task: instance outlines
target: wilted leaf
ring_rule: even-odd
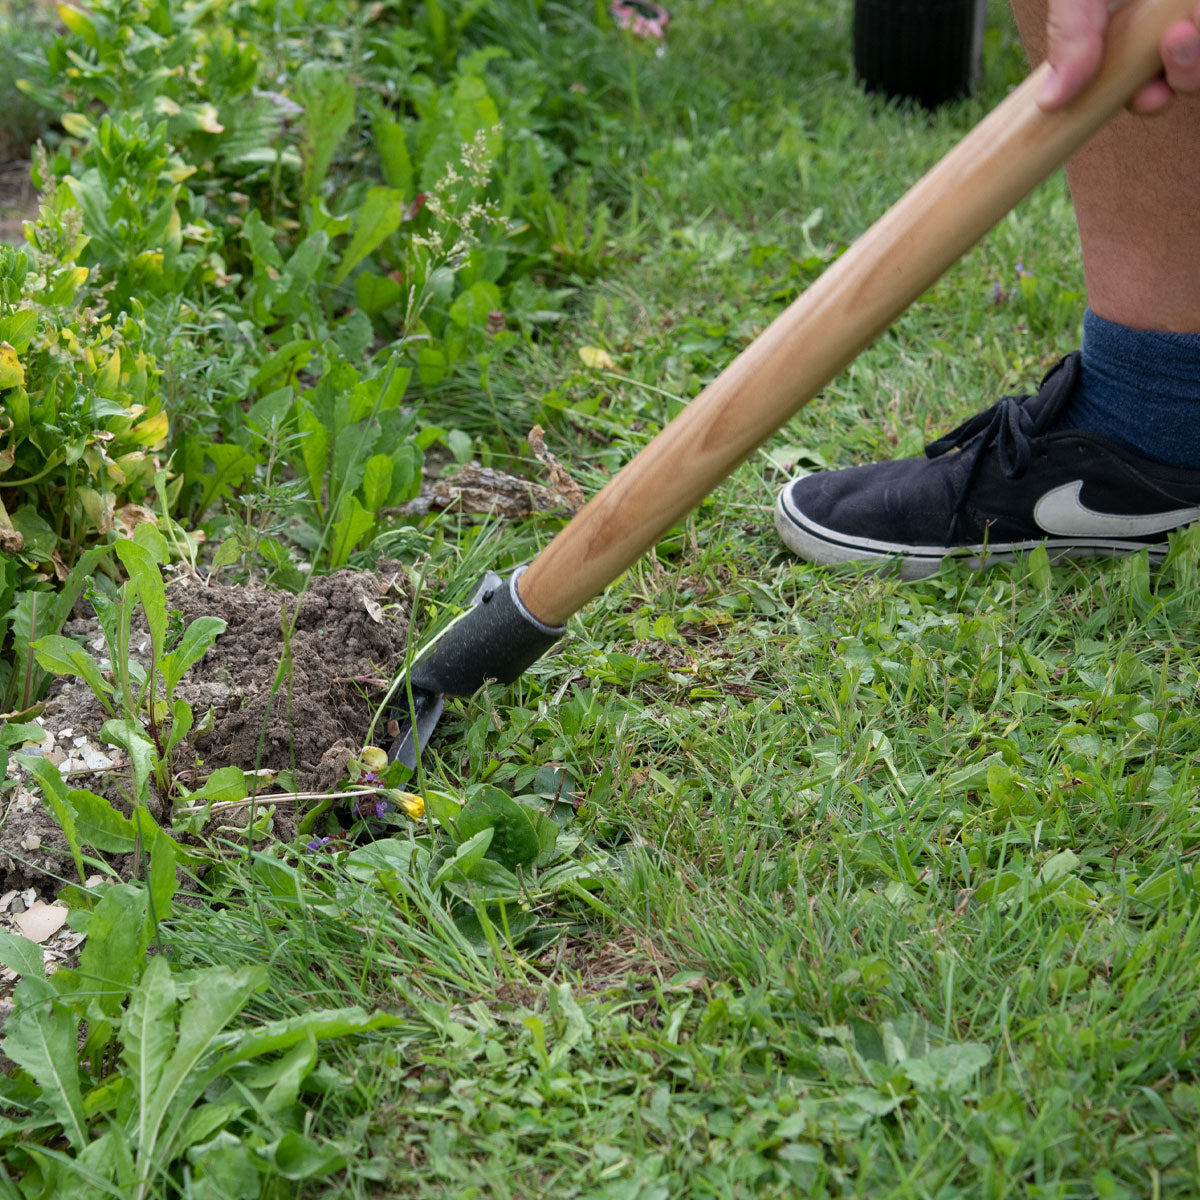
[[[616,370],[616,363],[608,352],[601,348],[587,346],[579,348],[578,353],[585,366],[599,370]]]
[[[6,341],[0,343],[0,390],[24,385],[26,378],[25,370],[18,358],[17,353],[11,344]]]

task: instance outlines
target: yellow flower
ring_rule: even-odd
[[[425,801],[420,795],[404,792],[397,792],[397,803],[412,820],[419,820],[425,815]]]

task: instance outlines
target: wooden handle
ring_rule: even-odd
[[[621,574],[865,348],[995,224],[1128,101],[1136,90],[1162,68],[1157,40],[1172,21],[1189,17],[1195,0],[1136,0],[1113,18],[1101,71],[1085,91],[1065,109],[1044,113],[1035,101],[1048,67],[1044,63],[834,263],[590,501],[530,564],[518,583],[521,601],[534,616],[550,626],[562,623]]]

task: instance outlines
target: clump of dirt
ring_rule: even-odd
[[[176,688],[175,696],[192,706],[196,729],[176,752],[174,770],[181,781],[194,790],[211,771],[226,765],[288,773],[300,791],[329,791],[341,783],[348,758],[362,745],[371,719],[405,654],[411,598],[406,577],[400,564],[381,561],[375,572],[345,570],[312,579],[299,604],[292,594],[258,584],[223,585],[181,573],[167,587],[168,608],[180,612],[184,626],[204,614],[225,619],[228,627]],[[83,787],[105,795],[118,807],[128,812],[129,775],[123,752],[104,741],[100,730],[109,715],[82,680],[61,677],[53,682],[38,723],[47,731],[39,750],[64,773],[70,787]],[[27,788],[19,787],[0,820],[0,885],[8,888],[70,877],[72,871],[61,831]],[[76,616],[63,629],[102,661],[106,647],[96,616]],[[149,633],[135,621],[130,654],[148,667],[150,658]],[[293,811],[280,807],[276,813],[276,836],[295,836]]]
[[[169,606],[180,610],[186,623],[202,615],[215,615],[227,620],[227,630],[191,672],[176,694],[192,703],[187,690],[192,689],[199,704],[193,704],[198,720],[204,704],[214,709],[213,730],[197,741],[209,764],[292,771],[301,790],[322,790],[339,782],[331,766],[341,749],[360,747],[374,708],[402,659],[408,635],[408,598],[404,575],[397,569],[373,574],[347,570],[313,579],[300,604],[290,636],[284,632],[294,616],[295,598],[284,592],[259,586],[211,586],[181,578],[168,591]]]

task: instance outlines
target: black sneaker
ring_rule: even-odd
[[[961,556],[977,567],[1044,544],[1052,558],[1123,555],[1149,546],[1152,555],[1163,556],[1169,532],[1200,518],[1200,472],[1159,464],[1091,431],[1053,428],[1078,386],[1080,371],[1078,353],[1061,360],[1046,376],[1036,396],[1008,396],[927,447],[926,456],[814,474],[791,482],[779,495],[774,522],[784,541],[799,556],[818,563],[896,563],[902,578],[915,579],[935,573],[944,557]]]

